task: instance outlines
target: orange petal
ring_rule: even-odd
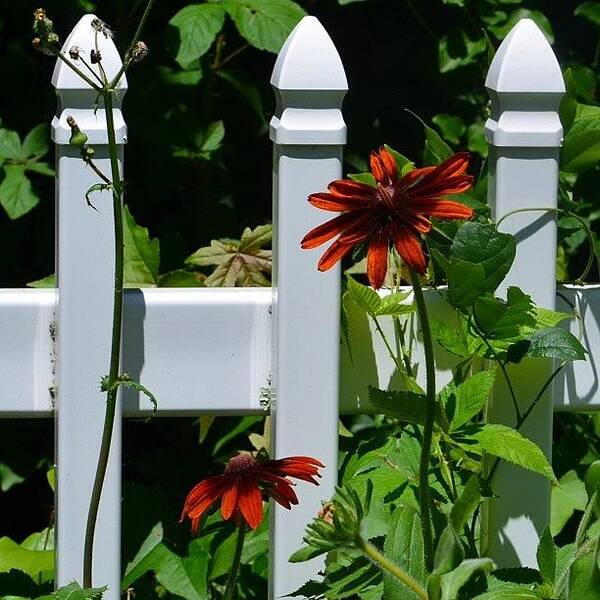
[[[379,289],[383,284],[387,270],[389,239],[389,228],[386,227],[373,235],[370,240],[367,257],[367,273],[370,284],[374,289]]]
[[[256,529],[261,522],[263,517],[263,505],[262,495],[257,482],[245,478],[241,478],[239,483],[238,492],[238,503],[241,513],[251,529]]]
[[[382,146],[378,151],[371,152],[370,159],[370,165],[371,171],[377,182],[383,185],[393,185],[397,180],[397,165],[393,156]]]
[[[221,507],[221,513],[224,520],[229,520],[231,517],[236,507],[238,496],[238,481],[233,481],[231,485],[225,490],[222,496]]]
[[[182,519],[190,513],[195,507],[208,501],[208,506],[218,500],[223,490],[227,484],[227,479],[222,475],[209,477],[198,484],[189,492],[186,498],[182,512]]]
[[[470,157],[469,153],[461,152],[463,153],[457,153],[445,160],[421,180],[420,184],[425,186],[451,178],[463,175],[466,171],[468,167]]]
[[[328,193],[317,193],[309,196],[308,201],[317,208],[328,211],[337,212],[344,212],[368,209],[370,200],[364,197],[358,196],[340,196]]]
[[[366,199],[372,197],[375,188],[369,185],[349,179],[342,179],[331,182],[328,187],[329,192],[337,196],[360,196]]]
[[[350,225],[355,221],[356,217],[355,213],[344,213],[311,230],[301,241],[301,247],[304,249],[311,249],[319,246],[333,238],[337,235],[341,233]]]
[[[427,197],[438,198],[448,195],[463,193],[472,187],[473,177],[469,175],[462,175],[454,177],[432,181],[426,185],[422,181],[417,183],[409,192],[411,198],[423,198]]]
[[[326,271],[331,268],[347,254],[352,250],[353,246],[352,244],[341,244],[338,239],[324,253],[321,257],[318,263],[318,271]]]
[[[399,187],[408,187],[414,185],[417,181],[421,179],[426,175],[434,171],[436,167],[431,166],[427,167],[414,169],[406,174],[402,178],[399,182]]]
[[[451,220],[462,219],[469,219],[473,216],[474,212],[471,208],[459,202],[448,200],[423,200],[411,206],[412,209],[432,217]]]
[[[407,265],[419,274],[424,274],[427,267],[427,263],[421,245],[420,240],[413,230],[408,227],[397,225],[394,227],[392,235],[395,248],[402,259]]]

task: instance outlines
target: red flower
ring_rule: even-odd
[[[196,534],[202,516],[210,506],[221,499],[221,513],[224,520],[233,519],[238,522],[243,518],[251,529],[256,529],[263,519],[263,494],[272,498],[287,509],[298,503],[298,499],[292,487],[294,484],[287,477],[291,477],[319,485],[315,477],[320,477],[318,469],[324,467],[318,460],[308,457],[296,456],[275,460],[259,461],[248,455],[239,455],[230,459],[223,474],[210,477],[202,481],[191,490],[185,501],[180,522],[187,517],[192,521],[192,533]]]
[[[305,249],[315,248],[339,235],[319,260],[318,267],[320,271],[328,270],[348,253],[357,243],[368,241],[367,271],[369,282],[373,288],[380,288],[386,276],[389,244],[393,244],[403,261],[420,275],[426,272],[427,262],[421,244],[421,235],[429,232],[432,227],[429,217],[452,220],[472,218],[473,210],[457,201],[444,199],[447,195],[463,193],[471,187],[473,178],[466,173],[469,160],[469,153],[457,153],[437,166],[415,169],[399,179],[396,161],[392,154],[382,147],[370,155],[370,169],[377,183],[376,187],[347,179],[333,181],[328,187],[329,192],[312,194],[308,199],[311,204],[320,209],[341,214],[312,230],[302,239],[301,246]]]

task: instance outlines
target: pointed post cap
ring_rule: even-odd
[[[543,33],[533,20],[525,18],[520,20],[512,29],[499,48],[490,66],[485,84],[488,89],[500,92],[565,93],[565,86],[560,67],[552,48]]]
[[[108,138],[105,111],[96,91],[61,59],[57,58],[51,82],[56,89],[58,97],[57,115],[52,122],[52,138],[58,145],[67,145],[71,136],[71,130],[67,122],[68,117],[73,117],[82,131],[87,135],[89,144],[108,144]],[[75,66],[91,79],[101,85],[80,60],[72,60],[69,53],[75,47],[91,68],[100,76],[100,71],[97,64],[91,65],[91,52],[96,50],[96,43],[102,59],[102,66],[109,81],[118,73],[123,64],[118,51],[110,35],[105,36],[103,32],[96,32],[93,26],[94,21],[99,21],[95,15],[87,14],[81,18],[63,44],[62,53],[73,62]],[[121,144],[126,142],[127,129],[120,108],[122,98],[127,89],[126,78],[124,74],[118,83],[113,110],[117,143]],[[95,107],[96,101],[101,103]]]
[[[282,47],[275,64],[271,79],[277,102],[275,114],[271,122],[271,139],[277,144],[344,144],[346,140],[346,128],[341,111],[344,97],[348,90],[348,85],[343,65],[336,48],[328,34],[317,18],[307,15],[296,26]]]
[[[559,147],[562,140],[562,128],[558,112],[560,103],[565,91],[565,85],[559,64],[553,51],[540,28],[530,19],[522,19],[516,24],[500,46],[491,64],[485,84],[491,99],[491,114],[486,123],[486,136],[490,144],[497,147]]]

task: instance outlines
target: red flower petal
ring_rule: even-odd
[[[427,267],[427,263],[421,245],[420,240],[413,230],[408,227],[396,225],[393,229],[392,236],[395,248],[402,259],[407,265],[419,274],[424,274]]]
[[[393,185],[397,180],[397,165],[393,156],[384,148],[382,147],[377,151],[372,152],[370,156],[370,167],[373,175],[378,183],[386,186]]]
[[[233,514],[236,507],[238,495],[238,486],[239,480],[233,480],[228,488],[226,488],[222,496],[221,507],[221,513],[224,520],[229,520]]]
[[[411,225],[420,233],[425,234],[430,232],[432,228],[432,223],[423,215],[416,211],[411,213],[407,212],[403,217],[406,222]]]
[[[424,200],[414,204],[414,210],[432,217],[451,220],[456,219],[469,219],[473,216],[474,212],[471,208],[461,203],[449,200]]]
[[[414,185],[417,181],[421,179],[426,175],[434,171],[436,167],[430,166],[431,167],[416,168],[404,175],[398,183],[399,187],[408,187]]]
[[[422,181],[417,183],[409,192],[411,199],[426,198],[440,198],[449,195],[462,193],[468,190],[472,185],[473,181],[473,177],[469,175],[461,175],[461,176],[435,181],[425,184]]]
[[[186,498],[182,512],[181,519],[182,521],[191,511],[195,511],[199,505],[206,506],[203,510],[218,500],[227,484],[227,479],[222,475],[218,475],[207,478],[198,484],[191,490]]]
[[[380,230],[373,235],[370,240],[367,256],[367,273],[370,284],[374,289],[379,289],[383,284],[387,270],[389,239],[389,228],[386,227]]]
[[[333,238],[344,231],[356,218],[355,213],[346,213],[336,217],[313,229],[301,240],[301,247],[304,249],[311,249],[319,246]]]
[[[352,244],[345,244],[335,241],[323,254],[320,259],[317,266],[319,271],[326,271],[331,268],[347,254],[352,250],[353,246]]]
[[[241,477],[239,482],[238,489],[238,505],[242,515],[251,529],[256,529],[261,522],[263,517],[263,505],[262,495],[256,481],[250,480],[245,477]]]
[[[284,480],[278,484],[273,488],[265,489],[266,493],[282,506],[289,510],[292,505],[298,505],[298,499],[290,483]]]
[[[308,201],[314,206],[322,210],[337,212],[341,212],[361,210],[366,210],[370,202],[369,198],[358,196],[339,196],[328,193],[317,193],[309,196]]]
[[[340,180],[335,180],[328,185],[328,190],[334,195],[342,197],[353,196],[362,197],[366,199],[372,198],[375,188],[364,183],[348,179],[342,179]]]
[[[443,181],[454,177],[461,176],[465,173],[468,167],[470,155],[464,152],[462,153],[456,153],[444,161],[420,181],[420,185],[427,186],[435,182]]]

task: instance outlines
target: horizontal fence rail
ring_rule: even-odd
[[[261,414],[268,408],[272,340],[271,327],[272,292],[270,288],[238,288],[204,289],[200,288],[146,289],[125,291],[124,371],[146,382],[158,397],[158,416]],[[49,417],[54,407],[54,335],[57,294],[55,290],[21,289],[0,289],[0,338],[11,340],[11,344],[0,348],[0,361],[4,374],[0,381],[0,417]],[[384,345],[364,314],[350,310],[350,328],[353,332],[351,361],[344,340],[341,346],[340,408],[342,414],[373,413],[367,401],[367,385],[384,387],[394,383],[394,370]],[[600,411],[600,365],[593,353],[586,360],[569,363],[556,379],[554,411]],[[576,337],[583,333],[582,342],[586,348],[600,347],[600,286],[559,286],[556,303],[557,310],[568,311],[574,304],[583,321],[573,320],[568,325]],[[126,417],[143,417],[152,411],[152,405],[145,397],[128,391],[124,396],[123,412]],[[450,379],[451,357],[437,348],[440,386]],[[432,316],[445,316],[438,292],[428,291],[429,305],[439,309]],[[393,323],[382,316],[382,328],[393,335]],[[421,349],[417,344],[414,360],[418,363]]]

